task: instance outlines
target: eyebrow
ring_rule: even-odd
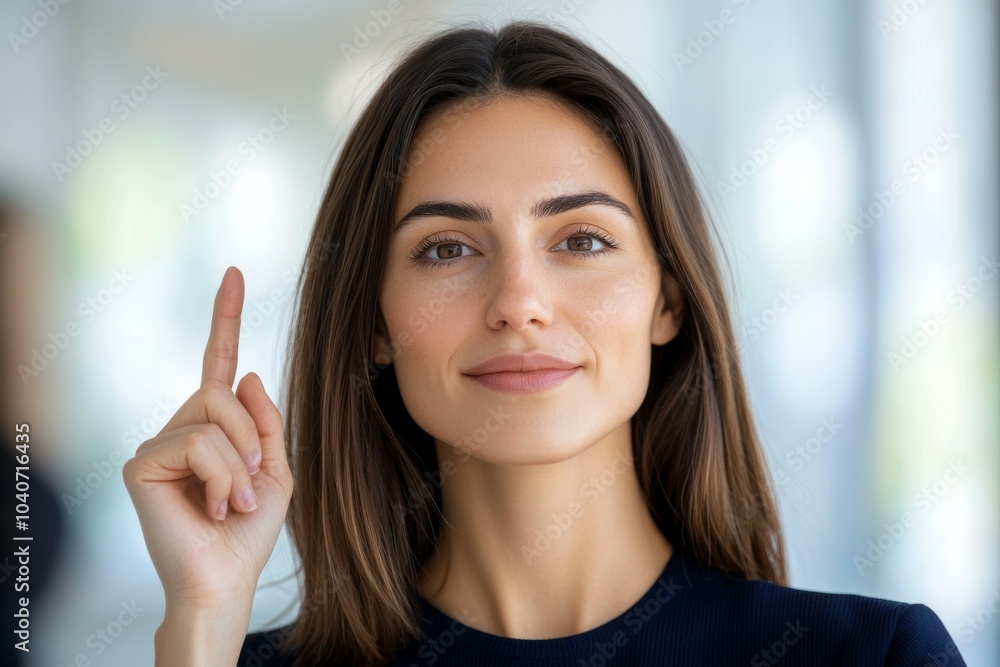
[[[415,206],[396,223],[393,229],[394,234],[408,224],[419,218],[432,217],[443,217],[488,224],[493,222],[492,214],[488,207],[473,203],[442,201],[424,201]],[[597,191],[585,192],[562,195],[540,201],[533,206],[531,213],[533,218],[554,216],[569,211],[592,205],[608,206],[621,211],[636,222],[636,217],[629,206],[611,195]]]

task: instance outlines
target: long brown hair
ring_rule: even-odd
[[[389,73],[352,128],[335,165],[314,226],[298,288],[297,314],[289,349],[286,424],[295,485],[288,524],[301,562],[303,601],[288,641],[305,665],[340,659],[359,665],[380,665],[418,631],[416,582],[421,565],[433,550],[440,521],[440,484],[432,438],[414,423],[401,400],[392,365],[375,364],[372,339],[380,319],[377,302],[399,184],[424,149],[410,145],[418,125],[432,113],[467,113],[472,106],[497,95],[540,93],[565,101],[596,122],[623,157],[665,274],[677,282],[685,297],[681,332],[665,346],[654,346],[648,393],[633,420],[634,455],[650,511],[666,537],[705,563],[739,577],[787,583],[780,526],[741,371],[725,290],[712,242],[712,228],[679,144],[656,110],[626,75],[575,35],[533,22],[515,21],[494,30],[477,26],[446,29],[412,48]]]

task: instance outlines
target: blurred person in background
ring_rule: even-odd
[[[59,417],[53,403],[55,381],[51,373],[30,374],[32,350],[47,342],[45,313],[50,305],[55,273],[51,240],[41,228],[39,218],[15,197],[0,191],[0,322],[0,351],[5,362],[0,389],[0,437],[3,455],[3,526],[4,546],[0,560],[0,585],[2,592],[3,643],[0,647],[0,666],[30,665],[29,652],[17,648],[19,644],[29,650],[43,640],[30,629],[44,601],[51,595],[50,584],[59,563],[65,541],[66,518],[49,471],[57,444],[46,439],[54,432],[47,423]],[[29,510],[26,530],[19,529],[17,506],[26,500]],[[23,624],[23,609],[27,609],[28,631],[27,644],[16,632]],[[23,497],[17,484],[26,480],[29,485]],[[28,424],[27,432],[15,429],[20,424]],[[20,550],[28,550],[27,560],[18,555]],[[16,474],[25,461],[24,477]],[[31,540],[14,541],[15,537],[31,536]],[[22,597],[29,603],[22,609]]]

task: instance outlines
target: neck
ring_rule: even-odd
[[[426,563],[418,581],[418,592],[434,606],[473,628],[501,636],[536,639],[573,635],[596,627],[627,611],[654,583],[673,551],[648,511],[632,459],[631,425],[627,422],[604,439],[567,460],[543,465],[496,465],[463,456],[446,443],[436,442],[439,465],[455,471],[446,477],[441,489],[443,519],[436,549]]]

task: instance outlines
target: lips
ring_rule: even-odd
[[[540,353],[524,354],[514,354],[508,353],[493,357],[467,370],[464,374],[473,380],[492,390],[510,393],[523,393],[540,391],[560,384],[578,370],[582,365],[554,356]]]
[[[480,376],[492,373],[521,373],[546,370],[572,370],[582,365],[555,356],[541,353],[522,354],[512,353],[505,353],[491,358],[466,370],[465,375]]]
[[[558,385],[578,371],[578,367],[574,369],[547,369],[524,372],[506,372],[490,373],[474,376],[467,376],[472,380],[492,390],[510,393],[525,393],[541,391]]]

